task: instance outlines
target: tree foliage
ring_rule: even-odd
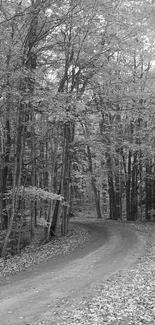
[[[0,163],[1,179],[0,183],[1,201],[0,208],[1,212],[0,221],[1,229],[7,229],[2,251],[2,256],[6,254],[8,240],[20,211],[30,210],[30,221],[31,237],[34,237],[34,229],[37,225],[38,216],[43,217],[49,225],[45,232],[45,240],[49,240],[61,224],[61,232],[65,235],[68,229],[69,213],[79,205],[94,205],[98,218],[108,214],[112,220],[126,216],[127,220],[134,220],[145,217],[149,219],[155,209],[154,152],[154,27],[153,13],[155,7],[153,2],[140,0],[134,1],[111,1],[45,0],[9,1],[1,1],[0,14],[0,56],[1,60],[0,75]]]

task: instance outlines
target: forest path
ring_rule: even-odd
[[[61,311],[64,307],[64,303],[70,305],[78,305],[79,301],[86,296],[93,295],[93,289],[102,281],[107,278],[115,272],[121,269],[128,268],[144,252],[148,234],[138,233],[128,229],[121,224],[117,225],[107,224],[103,222],[100,223],[95,221],[89,224],[82,223],[92,233],[92,237],[91,241],[87,243],[85,247],[68,255],[54,259],[33,267],[33,269],[28,271],[22,272],[13,277],[6,285],[0,287],[0,307],[1,325],[13,325],[40,324],[39,319],[49,319],[52,321],[47,324],[54,324],[54,315],[57,314],[61,315]]]

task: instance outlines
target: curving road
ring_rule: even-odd
[[[128,268],[139,256],[143,254],[145,247],[147,236],[143,235],[138,235],[133,231],[123,228],[123,225],[114,225],[95,222],[90,224],[83,224],[92,234],[92,239],[84,248],[63,257],[59,257],[34,267],[32,270],[22,272],[11,278],[8,283],[0,287],[0,309],[1,325],[22,325],[31,324],[37,320],[51,317],[52,321],[54,311],[58,309],[61,313],[61,302],[66,300],[69,304],[73,303],[77,305],[80,300],[87,295],[92,295],[93,291],[98,284],[120,269]]]

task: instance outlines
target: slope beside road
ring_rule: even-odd
[[[92,234],[92,239],[88,242],[84,248],[65,256],[54,259],[36,266],[31,270],[23,272],[15,276],[12,282],[0,287],[0,313],[2,325],[51,324],[58,324],[58,320],[65,305],[77,305],[86,296],[92,296],[94,288],[101,282],[119,270],[127,268],[137,260],[144,252],[148,236],[144,233],[137,234],[134,230],[130,230],[120,224],[116,225],[93,222],[90,224],[83,223],[83,226],[87,228]]]

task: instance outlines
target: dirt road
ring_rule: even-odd
[[[42,319],[51,318],[51,325],[53,317],[55,311],[59,309],[61,314],[61,302],[66,300],[69,305],[73,303],[77,305],[80,299],[87,295],[93,295],[93,288],[116,271],[120,269],[127,268],[143,253],[147,237],[144,235],[138,235],[132,231],[125,228],[121,225],[108,225],[93,222],[95,223],[85,225],[91,232],[92,236],[91,242],[87,243],[86,247],[63,257],[58,258],[36,266],[31,270],[23,272],[15,276],[6,284],[0,287],[0,325],[36,324],[37,320]]]

